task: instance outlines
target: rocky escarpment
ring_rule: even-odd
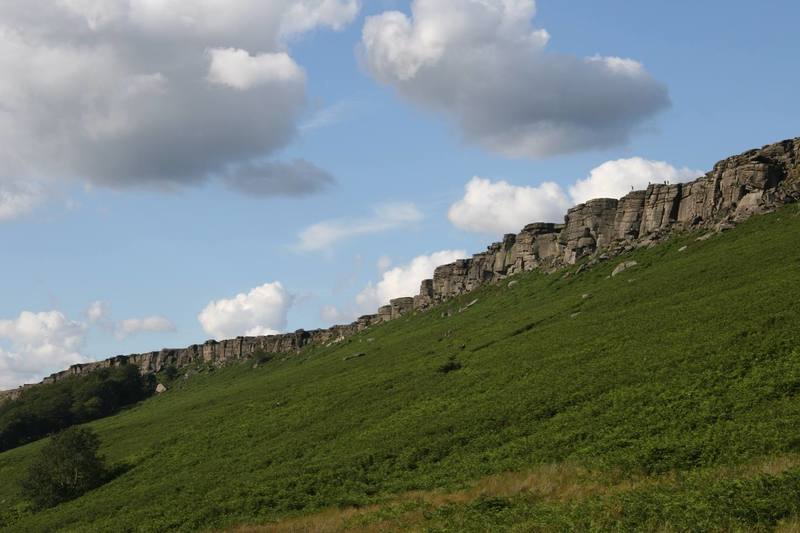
[[[491,245],[487,251],[437,268],[432,279],[423,281],[419,296],[415,298],[415,309],[423,308],[469,291],[485,283],[496,282],[519,272],[537,269],[549,272],[570,265],[587,256],[606,259],[637,246],[652,244],[668,232],[685,230],[705,226],[730,227],[752,215],[769,211],[788,203],[800,200],[800,138],[773,144],[726,159],[716,164],[712,171],[692,182],[683,184],[654,183],[643,191],[634,191],[620,199],[595,199],[569,209],[563,225],[549,224],[529,224],[518,234],[505,235],[502,241]],[[659,182],[659,176],[653,176],[653,182]]]
[[[800,200],[800,138],[773,144],[726,159],[716,164],[712,171],[690,183],[669,185],[653,175],[653,183],[645,191],[634,191],[620,199],[595,199],[571,208],[566,214],[564,224],[540,223],[529,224],[518,233],[505,235],[502,241],[490,245],[486,251],[436,268],[432,279],[423,280],[417,296],[393,299],[374,314],[363,316],[351,324],[311,331],[299,330],[293,333],[207,342],[185,348],[118,356],[94,363],[80,364],[46,378],[43,383],[55,382],[68,376],[85,374],[99,368],[134,364],[144,373],[158,372],[168,366],[183,367],[199,363],[220,364],[249,357],[258,351],[282,354],[294,353],[311,344],[325,345],[338,342],[373,325],[393,320],[416,310],[423,310],[435,304],[521,272],[536,270],[551,272],[570,265],[587,256],[593,261],[607,260],[618,254],[642,245],[651,245],[668,233],[700,227],[728,227],[752,215],[769,211],[788,203]],[[0,401],[17,396],[24,388],[0,393]]]

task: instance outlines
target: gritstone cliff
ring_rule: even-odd
[[[245,358],[257,351],[273,353],[293,353],[310,344],[328,344],[340,341],[375,324],[392,320],[415,310],[421,310],[489,283],[496,282],[520,272],[537,270],[553,272],[588,256],[590,265],[642,246],[651,246],[672,232],[704,227],[717,230],[727,229],[750,216],[771,211],[786,204],[800,200],[800,138],[773,144],[719,161],[709,173],[692,182],[680,184],[655,183],[643,191],[634,191],[620,199],[595,199],[569,209],[563,224],[541,223],[528,224],[519,234],[506,234],[502,241],[490,245],[486,251],[436,268],[432,279],[424,280],[417,296],[393,299],[374,314],[363,316],[351,324],[310,331],[300,330],[292,333],[207,342],[185,348],[118,356],[97,362],[77,365],[44,379],[42,383],[51,383],[68,376],[85,374],[99,368],[135,364],[143,374],[157,372],[168,366],[182,367],[198,363],[220,363]],[[0,400],[16,397],[23,388],[0,393]]]

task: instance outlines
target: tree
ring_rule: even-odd
[[[34,507],[40,509],[54,506],[62,502],[76,498],[104,483],[109,476],[104,461],[98,454],[100,440],[95,432],[87,428],[71,427],[52,437],[50,441],[41,451],[30,466],[26,477],[21,482],[22,493],[30,499]]]

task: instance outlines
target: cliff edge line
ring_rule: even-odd
[[[220,364],[249,357],[259,351],[279,354],[294,353],[311,344],[329,344],[341,341],[373,325],[393,320],[413,311],[422,310],[490,283],[495,283],[517,273],[538,270],[549,273],[572,265],[588,256],[590,264],[607,260],[638,247],[651,246],[675,232],[705,227],[719,231],[731,228],[751,216],[769,212],[800,199],[800,137],[764,146],[720,161],[705,175],[689,183],[668,184],[653,176],[653,183],[646,190],[634,191],[619,199],[595,199],[568,209],[563,224],[533,223],[526,226],[517,234],[508,234],[481,253],[436,268],[432,279],[423,280],[418,295],[394,299],[371,315],[362,316],[350,324],[321,329],[266,336],[243,337],[139,354],[120,355],[96,362],[77,364],[44,379],[41,383],[52,383],[69,376],[82,375],[100,368],[135,364],[143,374],[159,372],[170,365],[179,368],[201,363]],[[17,398],[25,388],[36,385],[26,385],[13,390],[0,392],[0,401]]]

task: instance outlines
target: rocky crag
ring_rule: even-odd
[[[292,354],[311,344],[327,345],[338,342],[373,325],[393,320],[416,310],[423,310],[488,283],[494,283],[521,272],[536,270],[551,272],[567,267],[588,256],[589,266],[642,246],[652,246],[672,233],[702,227],[722,231],[753,215],[768,212],[787,204],[800,200],[800,138],[773,144],[719,161],[709,173],[689,183],[669,184],[653,175],[653,183],[645,191],[634,191],[620,199],[595,199],[568,209],[564,224],[542,223],[529,224],[518,234],[506,234],[501,242],[490,245],[486,251],[436,268],[432,279],[423,280],[418,296],[393,299],[375,314],[363,316],[351,324],[310,331],[300,330],[292,333],[206,342],[184,348],[113,357],[99,362],[74,365],[68,369],[45,378],[42,383],[51,383],[69,376],[85,374],[99,368],[135,364],[142,373],[156,373],[168,366],[185,367],[199,363],[218,364],[247,358],[260,351],[277,354]],[[18,396],[24,387],[12,391],[0,392],[0,401]]]

